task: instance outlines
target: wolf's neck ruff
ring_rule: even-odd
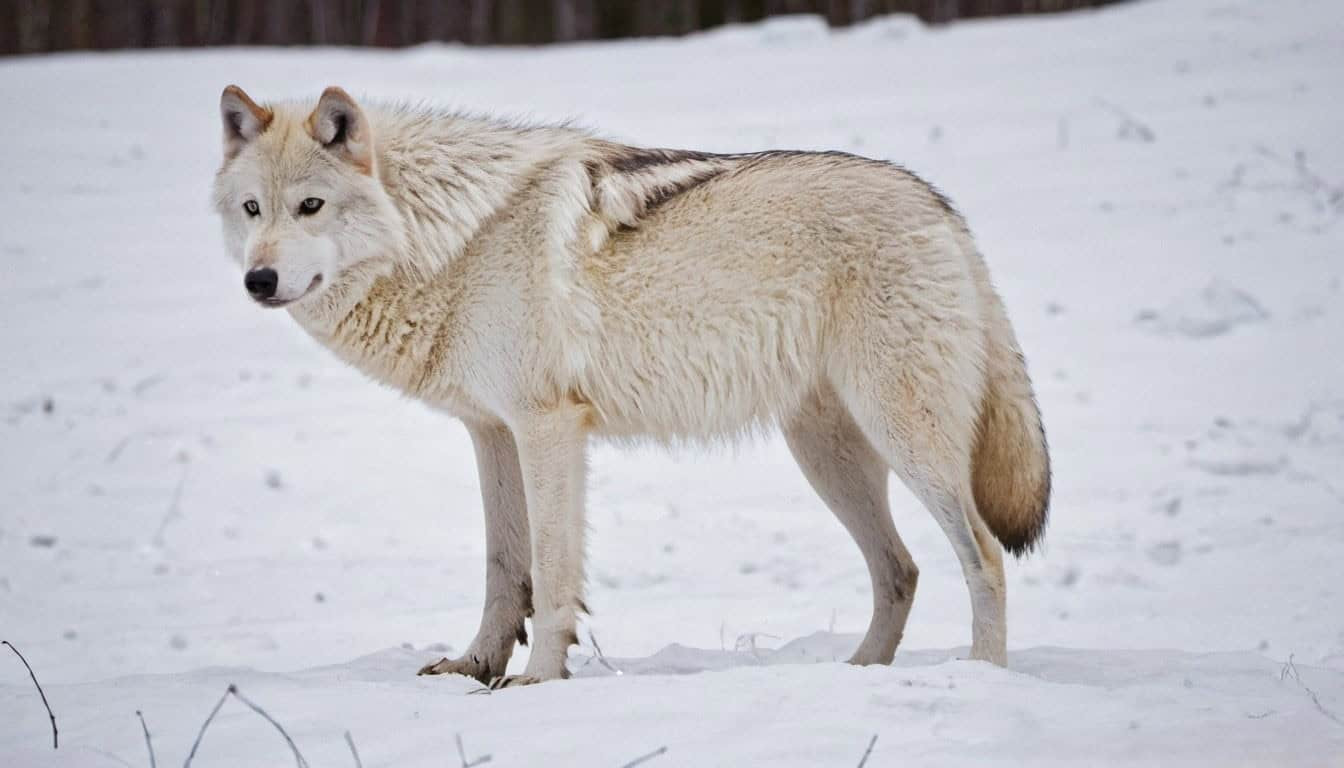
[[[330,299],[292,308],[296,317],[314,332],[331,331],[379,278],[395,281],[403,290],[426,286],[455,261],[493,217],[504,215],[523,189],[553,197],[556,219],[539,225],[557,230],[551,244],[574,257],[603,248],[609,234],[630,229],[668,200],[742,163],[745,156],[634,148],[600,140],[566,127],[513,125],[495,120],[400,107],[373,107],[368,114],[377,140],[375,172],[399,216],[404,238],[386,244],[394,268],[361,268],[329,289]]]
[[[446,318],[459,315],[460,272],[471,258],[498,258],[487,253],[498,221],[529,213],[535,217],[531,252],[521,254],[538,281],[548,284],[550,301],[536,302],[530,309],[549,314],[555,331],[590,337],[565,340],[541,352],[569,376],[579,374],[587,362],[565,351],[589,346],[600,331],[600,313],[582,269],[588,256],[608,248],[611,236],[631,231],[667,201],[746,162],[751,156],[636,148],[603,141],[569,128],[517,126],[485,119],[399,108],[373,108],[369,116],[377,142],[375,173],[393,204],[404,236],[383,246],[394,253],[355,264],[318,298],[292,306],[290,311],[306,330],[353,364],[413,395],[426,396],[434,389],[427,376],[411,374],[410,369],[450,374],[444,357],[453,343],[442,327]],[[408,325],[390,322],[429,294],[439,316]],[[416,336],[434,332],[433,344],[415,344]],[[536,198],[531,204],[519,205],[519,197]]]

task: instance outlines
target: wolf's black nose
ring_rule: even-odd
[[[274,297],[278,284],[278,274],[274,269],[270,268],[253,269],[246,273],[244,279],[244,285],[250,296],[257,300],[266,300]]]

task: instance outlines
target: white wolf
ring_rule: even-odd
[[[608,142],[573,128],[521,126],[418,107],[365,105],[333,86],[313,102],[259,105],[232,85],[223,92],[224,160],[213,187],[228,250],[243,265],[245,289],[264,306],[284,307],[311,336],[366,374],[465,421],[475,446],[487,525],[487,592],[481,628],[463,657],[428,664],[421,673],[459,673],[502,685],[562,678],[583,600],[585,444],[590,435],[668,441],[724,439],[767,425],[779,425],[804,475],[857,542],[871,573],[874,615],[852,663],[889,663],[902,635],[919,574],[888,513],[887,478],[892,469],[937,519],[959,556],[973,606],[971,657],[1006,664],[1004,547],[1017,555],[1032,549],[1045,526],[1051,473],[1040,417],[1015,335],[963,219],[936,190],[897,166],[841,153],[770,152],[734,155],[636,148]],[[532,616],[532,650],[523,676],[503,676],[527,616]]]

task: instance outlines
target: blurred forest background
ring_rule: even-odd
[[[912,13],[931,23],[988,15],[1053,12],[1104,5],[1117,0],[455,0],[0,0],[0,54],[33,53],[65,50],[238,45],[318,45],[403,46],[429,41],[453,41],[474,44],[527,44],[630,37],[679,35],[727,23],[753,21],[777,14],[806,13],[822,15],[832,26],[843,26],[885,13]]]

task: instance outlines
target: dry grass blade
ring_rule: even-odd
[[[148,728],[142,713],[140,710],[136,710],[136,717],[140,720],[149,756],[150,764],[150,768],[156,768],[156,758]]]
[[[1339,725],[1344,726],[1344,720],[1323,706],[1316,692],[1306,685],[1295,666],[1292,653],[1281,671],[1280,680],[1291,679],[1308,694],[1317,710],[1327,718]]]
[[[362,762],[350,732],[347,730],[344,734],[344,738],[350,750],[357,768],[362,768]]]
[[[868,759],[872,752],[878,737],[875,733],[870,740],[858,764],[857,768],[864,768]]]
[[[181,502],[184,490],[188,477],[190,465],[184,465],[181,474],[172,494],[168,507],[157,528],[152,538],[152,545],[159,548],[165,547],[165,532],[170,523],[181,516]]]
[[[205,733],[219,712],[229,696],[233,696],[269,722],[283,737],[293,753],[299,768],[308,768],[308,764],[299,751],[296,745],[284,728],[262,708],[241,694],[235,685],[230,684],[212,710],[203,724],[184,764],[184,768],[188,768],[195,756]]]
[[[470,762],[466,757],[462,738],[460,733],[455,733],[455,740],[462,768],[471,768],[491,761],[493,755],[487,754]]]
[[[664,754],[669,750],[666,746],[662,746],[652,752],[638,757],[622,766],[622,768],[632,768]]]
[[[205,733],[215,717],[220,710],[233,689],[231,685],[219,699],[202,725],[187,757],[184,763],[184,768],[188,768],[194,758]]]
[[[597,660],[599,664],[617,676],[623,675],[623,672],[611,664],[606,658],[591,629],[589,627],[588,631],[589,637],[589,641],[595,652],[595,656],[593,658]]]
[[[24,665],[40,695],[42,702],[47,710],[52,729],[53,745],[53,749],[58,749],[58,732],[56,720],[43,690],[26,658],[8,641],[0,641],[4,645],[9,647],[14,654],[18,656]]]
[[[299,751],[295,743],[282,726],[263,709],[240,693],[235,685],[230,685],[228,692],[251,709],[269,722],[283,737],[293,753],[299,768],[308,768],[308,764]]]

